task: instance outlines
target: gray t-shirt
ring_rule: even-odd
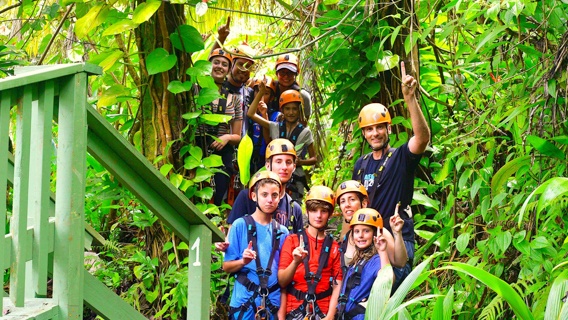
[[[304,130],[300,133],[295,145],[302,146],[300,149],[296,149],[296,152],[299,156],[305,150],[307,150],[308,146],[314,143],[312,132],[307,125]],[[269,121],[269,130],[271,139],[283,138],[279,136],[279,122]],[[301,166],[298,166],[295,171],[296,174],[300,176],[304,176],[305,172]],[[282,137],[288,139],[290,137]]]

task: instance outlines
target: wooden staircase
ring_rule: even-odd
[[[84,209],[87,151],[104,166],[123,186],[127,188],[181,239],[195,249],[189,251],[188,290],[188,319],[209,319],[211,242],[223,240],[224,236],[189,200],[166,179],[87,102],[87,77],[101,74],[101,68],[86,64],[63,65],[20,68],[15,76],[0,80],[0,194],[7,195],[8,185],[12,186],[13,198],[12,213],[8,212],[5,196],[0,197],[0,230],[9,230],[0,240],[0,271],[9,270],[10,278],[9,290],[0,301],[3,319],[83,319],[83,305],[88,306],[104,319],[145,319],[141,314],[88,272],[84,266],[84,253],[94,239],[100,241],[100,235],[85,223]],[[57,141],[57,171],[51,175],[52,141]],[[15,154],[9,153],[8,140],[10,133],[15,137]],[[10,119],[15,112],[16,118],[15,134],[10,131]],[[48,279],[52,280],[53,290],[49,298],[47,288]],[[53,136],[52,126],[55,121],[58,127],[57,136]],[[55,194],[50,191],[51,179],[55,179]]]

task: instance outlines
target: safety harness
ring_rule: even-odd
[[[334,278],[330,276],[328,289],[317,294],[315,292],[317,286],[321,279],[321,274],[324,267],[327,266],[333,241],[332,235],[326,235],[323,244],[318,262],[318,267],[316,273],[309,271],[309,262],[310,258],[309,241],[304,243],[304,248],[307,252],[307,255],[303,261],[305,272],[304,278],[307,284],[307,292],[301,291],[294,287],[295,282],[291,282],[287,287],[287,292],[294,296],[298,300],[303,302],[297,309],[293,310],[290,314],[295,317],[299,314],[304,315],[306,319],[315,319],[316,314],[321,318],[325,318],[325,315],[318,306],[317,301],[325,298],[331,296],[333,290],[332,286]],[[300,234],[305,239],[309,239],[304,229]]]
[[[338,299],[338,306],[337,319],[344,320],[349,320],[359,314],[364,314],[366,309],[358,303],[356,303],[354,308],[352,308],[349,312],[345,312],[346,305],[350,298],[349,297],[352,289],[360,285],[362,272],[365,266],[369,260],[364,260],[356,265],[353,272],[347,281],[345,285],[344,290],[340,295]],[[344,273],[344,277],[348,274]]]
[[[268,283],[269,277],[273,274],[271,269],[275,254],[280,248],[279,244],[280,238],[283,234],[280,230],[280,224],[272,219],[272,248],[266,268],[263,268],[260,263],[259,252],[257,244],[257,233],[254,219],[250,215],[243,217],[247,226],[247,241],[252,243],[253,250],[258,254],[255,260],[257,269],[256,270],[259,280],[259,284],[252,282],[247,276],[247,272],[238,272],[235,279],[240,283],[249,291],[253,292],[250,298],[239,307],[231,308],[230,317],[235,313],[240,311],[238,320],[242,320],[245,312],[250,308],[256,310],[255,319],[260,320],[270,319],[270,314],[276,315],[280,307],[274,306],[268,298],[269,294],[274,292],[279,289],[278,282],[269,288]],[[257,306],[255,300],[259,295],[261,298],[261,305]]]
[[[386,154],[386,156],[381,157],[384,159],[382,163],[378,169],[374,174],[374,181],[373,185],[374,187],[367,191],[369,194],[369,198],[370,200],[374,198],[374,195],[380,180],[383,174],[387,164],[396,149],[391,147]],[[363,177],[366,169],[369,162],[372,157],[372,151],[364,156],[359,169],[353,177],[353,180],[359,181],[364,184]]]
[[[351,230],[349,230],[345,235],[343,240],[340,245],[339,250],[341,254],[340,255],[340,261],[342,273],[345,277],[347,274],[348,267],[345,262],[345,257],[344,257],[347,250],[348,243]]]

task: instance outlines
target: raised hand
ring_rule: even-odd
[[[302,262],[305,257],[306,257],[308,253],[305,249],[304,247],[304,243],[303,236],[301,235],[299,235],[299,242],[300,240],[299,246],[294,249],[292,253],[294,261],[298,263]]]
[[[412,76],[407,74],[406,71],[405,65],[403,61],[401,61],[401,74],[402,88],[402,92],[405,98],[408,98],[414,96],[416,87],[417,87],[417,83],[416,79]]]
[[[375,247],[376,247],[378,251],[386,251],[387,247],[387,241],[383,234],[381,232],[379,235],[374,237],[374,239]]]
[[[215,248],[218,252],[219,251],[225,252],[229,246],[229,241],[228,243],[227,238],[225,238],[225,242],[215,242]],[[221,232],[225,233],[225,229],[224,226],[219,226],[219,228],[221,231]]]
[[[267,106],[265,102],[264,101],[260,101],[258,107],[258,111],[261,116],[266,117],[267,117]]]
[[[404,220],[400,217],[399,212],[400,203],[399,202],[396,206],[394,214],[390,217],[389,221],[391,229],[394,234],[401,234],[404,223]]]
[[[256,259],[256,253],[253,249],[252,245],[252,241],[249,241],[248,247],[243,251],[243,258],[242,258],[245,265],[249,263],[253,260]]]
[[[231,21],[230,15],[227,19],[227,23],[218,28],[218,35],[221,42],[225,42],[224,41],[228,36],[230,33],[230,19]]]

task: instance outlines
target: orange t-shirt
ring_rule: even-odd
[[[329,279],[332,277],[337,280],[342,280],[342,275],[340,261],[339,244],[334,240],[332,243],[327,265],[322,270],[321,279],[316,288],[316,294],[326,291],[330,284]],[[285,269],[292,263],[293,259],[292,251],[299,245],[299,239],[298,234],[291,234],[286,238],[281,250],[279,266],[279,270]],[[316,273],[318,269],[320,256],[325,238],[317,238],[317,251],[316,248],[316,239],[305,232],[308,239],[310,258],[308,262],[310,272]],[[295,288],[303,292],[307,292],[307,283],[305,279],[305,267],[303,262],[298,265],[293,280]],[[303,300],[298,300],[292,295],[287,293],[287,305],[286,309],[288,313],[298,308],[303,302]],[[323,299],[317,300],[317,304],[323,313],[327,314],[331,295]]]

